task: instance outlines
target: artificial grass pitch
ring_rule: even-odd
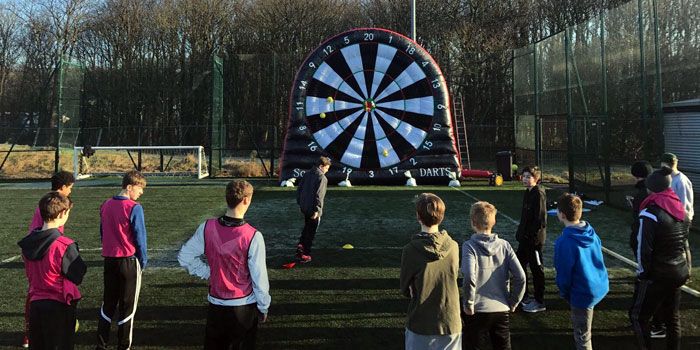
[[[257,186],[247,219],[263,233],[266,241],[272,300],[268,322],[260,327],[258,335],[259,349],[402,349],[407,300],[397,292],[401,248],[418,229],[415,219],[413,199],[420,192],[433,192],[442,197],[448,208],[443,226],[460,245],[470,235],[468,209],[475,198],[490,201],[500,210],[495,231],[517,248],[513,235],[519,218],[522,192],[517,183],[496,189],[484,186],[466,186],[457,190],[444,187],[378,187],[330,188],[326,197],[326,206],[316,239],[311,264],[298,264],[292,269],[283,269],[282,265],[291,261],[303,222],[295,202],[295,189]],[[203,345],[207,287],[206,282],[190,276],[176,264],[177,250],[203,219],[222,214],[225,207],[223,182],[215,182],[210,186],[148,186],[141,200],[145,211],[151,262],[144,274],[134,332],[134,347],[150,349],[200,349]],[[21,260],[12,260],[19,252],[16,242],[24,235],[35,206],[44,190],[2,188],[0,201],[8,204],[0,215],[3,225],[0,231],[0,260],[11,260],[0,265],[0,283],[4,287],[0,304],[0,348],[15,348],[21,343],[26,279]],[[75,205],[66,228],[67,234],[78,241],[89,269],[82,286],[83,298],[79,305],[80,330],[77,335],[77,349],[90,349],[94,346],[102,289],[102,261],[99,251],[99,204],[118,191],[117,187],[79,187],[72,192]],[[553,279],[554,272],[551,268],[547,270],[546,301],[548,311],[536,314],[516,313],[511,318],[513,349],[560,349],[573,347],[568,305],[558,297]],[[611,278],[611,292],[596,309],[593,326],[595,349],[634,349],[634,341],[627,317],[633,290],[633,273],[625,265],[606,255]],[[584,216],[596,229],[607,247],[630,258],[627,245],[629,213],[603,206]],[[683,349],[700,349],[700,299],[684,294],[682,298]],[[562,228],[550,217],[544,264],[552,266],[553,243]],[[694,249],[699,252],[698,239],[690,239]],[[343,249],[344,244],[351,244],[355,249]],[[700,262],[697,253],[695,267]]]

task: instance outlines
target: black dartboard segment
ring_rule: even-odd
[[[331,157],[334,165],[328,176],[332,178],[349,178],[361,183],[402,183],[405,179],[404,170],[410,170],[414,177],[445,177],[437,182],[449,181],[445,174],[460,168],[453,136],[447,86],[438,66],[427,51],[405,36],[385,29],[363,28],[342,33],[329,39],[310,54],[300,68],[293,84],[290,99],[290,116],[280,168],[280,178],[298,177],[313,165],[313,160],[322,154]]]

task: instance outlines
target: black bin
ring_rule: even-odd
[[[501,174],[504,181],[512,181],[512,163],[513,157],[511,151],[501,151],[496,153],[496,166],[497,172]]]

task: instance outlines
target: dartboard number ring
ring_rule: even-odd
[[[405,36],[386,30],[373,28],[354,30],[332,37],[312,52],[302,65],[293,86],[292,97],[292,122],[313,142],[314,150],[322,150],[347,167],[363,170],[390,169],[420,153],[431,150],[430,134],[440,128],[449,119],[448,100],[446,85],[438,67],[427,51]]]

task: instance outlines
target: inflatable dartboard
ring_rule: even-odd
[[[334,163],[327,175],[332,185],[348,177],[353,184],[404,184],[406,180],[405,171],[409,170],[419,184],[449,183],[448,173],[458,171],[460,164],[455,144],[447,85],[439,67],[427,51],[405,36],[385,29],[366,28],[352,30],[330,38],[313,51],[302,64],[292,85],[289,121],[280,166],[280,178],[284,180],[300,176],[314,165],[319,156],[328,156]]]

